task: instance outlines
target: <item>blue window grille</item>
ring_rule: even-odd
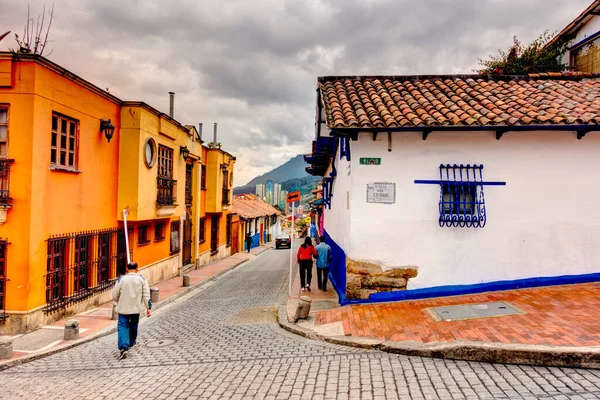
[[[439,214],[439,225],[449,227],[466,227],[483,228],[486,223],[486,212],[483,186],[482,173],[483,165],[457,165],[443,164],[439,166],[440,174],[440,191]]]

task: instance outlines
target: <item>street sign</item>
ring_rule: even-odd
[[[373,183],[367,183],[367,203],[393,204],[395,203],[396,187],[395,183],[385,182],[377,182]]]
[[[288,203],[293,203],[300,200],[300,191],[294,191],[296,192],[288,193],[286,201]]]
[[[381,158],[360,158],[360,164],[363,165],[381,165]]]

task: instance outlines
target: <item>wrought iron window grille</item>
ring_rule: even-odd
[[[486,223],[486,211],[483,187],[482,173],[483,165],[457,165],[443,164],[439,166],[440,172],[440,179],[439,226],[454,227],[468,227],[483,228]]]
[[[451,227],[484,228],[487,218],[483,186],[504,186],[507,182],[496,182],[483,181],[482,176],[483,165],[475,165],[440,164],[439,169],[439,180],[415,180],[414,184],[434,184],[440,186],[439,216],[438,222],[440,227]]]
[[[0,322],[4,322],[9,316],[5,312],[6,290],[6,257],[8,242],[7,240],[0,240]]]
[[[42,311],[48,313],[62,309],[112,287],[119,275],[125,271],[127,261],[125,241],[125,235],[122,228],[115,228],[111,229],[74,233],[52,236],[47,240],[48,247],[47,262],[47,272],[44,276],[46,283],[46,305]],[[132,231],[128,231],[130,242],[132,241]]]

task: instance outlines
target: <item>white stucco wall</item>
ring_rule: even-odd
[[[380,134],[376,142],[370,134],[360,134],[358,142],[351,142],[351,180],[347,163],[336,158],[338,169],[331,210],[325,210],[325,227],[350,258],[380,260],[390,266],[416,265],[420,268],[418,277],[410,281],[409,289],[458,284],[469,284],[534,277],[592,273],[600,271],[600,213],[596,212],[600,198],[600,156],[600,133],[590,133],[580,141],[576,139],[575,133],[557,132],[507,133],[497,142],[494,132],[467,132],[433,133],[423,142],[420,133],[393,133],[392,153],[387,151],[387,134]],[[507,186],[484,186],[487,222],[485,228],[451,228],[438,226],[440,189],[438,185],[414,184],[415,179],[438,180],[440,164],[484,164],[483,181],[505,181]],[[396,202],[392,205],[366,203],[366,185],[371,182],[396,182]],[[382,157],[382,166],[359,165],[359,157]],[[350,209],[346,203],[346,191],[350,191]]]
[[[571,45],[575,44],[596,33],[600,30],[600,18],[597,16],[593,16],[577,33],[574,40],[571,43]]]
[[[580,28],[575,37],[569,44],[571,46],[580,42],[586,38],[600,31],[600,17],[596,16],[592,16],[587,23]],[[568,65],[570,60],[569,51],[563,57],[563,62]]]

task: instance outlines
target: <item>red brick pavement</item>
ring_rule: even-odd
[[[427,343],[440,343],[461,340],[474,342],[536,344],[571,346],[600,346],[600,283],[583,284],[525,289],[431,299],[362,305],[352,305],[316,313],[317,325],[343,321],[345,335],[369,337],[397,341],[413,341]],[[432,307],[496,301],[506,301],[525,312],[519,315],[448,321],[435,321],[426,309]]]

